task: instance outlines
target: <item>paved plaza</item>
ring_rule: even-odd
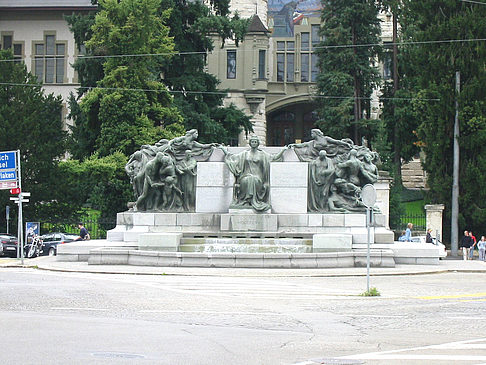
[[[243,364],[486,364],[486,262],[443,259],[440,264],[430,266],[398,265],[394,268],[371,268],[370,284],[381,292],[379,297],[360,297],[366,289],[366,268],[306,270],[179,268],[89,265],[81,262],[57,262],[54,256],[25,260],[23,267],[16,259],[0,258],[0,321],[7,330],[0,333],[0,340],[5,345],[0,356],[3,364]],[[45,339],[56,338],[55,342],[46,345]]]

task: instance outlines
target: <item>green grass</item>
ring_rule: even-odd
[[[418,200],[416,201],[406,202],[402,204],[405,206],[405,210],[407,215],[419,215],[424,214],[424,200]]]
[[[400,225],[394,228],[397,230],[405,230],[408,223],[412,223],[415,230],[425,230],[426,220],[425,216],[424,203],[423,199],[418,201],[403,203],[405,210],[404,214],[400,218]]]
[[[380,292],[375,288],[377,287],[372,287],[368,290],[370,291],[366,291],[359,295],[362,296],[368,296],[366,297],[373,296],[381,296]]]

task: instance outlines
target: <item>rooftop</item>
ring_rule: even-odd
[[[37,8],[44,9],[51,9],[90,8],[96,8],[96,5],[92,5],[91,0],[0,0],[0,8],[21,9],[33,9]]]

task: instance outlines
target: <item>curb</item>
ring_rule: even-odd
[[[270,273],[261,272],[252,274],[225,273],[202,272],[198,273],[193,272],[187,273],[182,272],[178,273],[174,272],[161,272],[113,271],[103,269],[98,271],[80,269],[58,268],[49,266],[35,265],[26,265],[22,266],[18,265],[13,267],[31,268],[45,271],[60,272],[73,272],[93,274],[130,275],[172,276],[198,276],[227,277],[364,277],[368,275],[365,273],[304,273],[300,274]],[[453,272],[468,273],[485,273],[481,270],[468,270],[446,269],[440,270],[421,271],[399,272],[384,272],[374,273],[370,270],[370,277],[389,276],[406,276],[435,275]]]
[[[60,267],[47,263],[43,263],[45,257],[40,257],[22,265],[16,262],[12,262],[0,264],[0,268],[26,268],[57,272],[75,272],[91,274],[145,275],[178,276],[248,277],[364,277],[368,274],[361,268],[356,268],[358,272],[352,272],[353,268],[347,268],[347,272],[340,272],[338,268],[324,269],[320,272],[315,269],[311,272],[306,272],[305,269],[290,270],[286,269],[248,269],[204,268],[153,267],[149,266],[138,266],[116,265],[116,268],[108,265],[94,265],[93,268],[88,268],[87,262],[85,267],[79,264],[72,267]],[[370,276],[376,277],[385,276],[412,276],[451,273],[486,273],[486,265],[484,269],[474,268],[446,268],[442,267],[432,268],[422,270],[418,269],[406,271],[406,267],[403,271],[397,271],[392,268],[371,268],[370,272]]]

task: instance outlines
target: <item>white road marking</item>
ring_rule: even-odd
[[[365,314],[341,314],[338,316],[351,317],[360,317],[379,318],[405,318],[408,316],[404,315],[383,315]]]
[[[287,314],[278,313],[264,312],[244,312],[240,311],[236,312],[212,311],[205,311],[201,310],[197,311],[175,310],[140,310],[139,313],[168,313],[168,314],[172,313],[179,314],[179,313],[184,314],[204,314],[227,315],[249,315],[253,316],[257,315],[272,316],[287,316]]]
[[[439,355],[441,354],[429,355],[424,354],[416,355],[396,354],[382,355],[371,355],[368,354],[360,356],[343,357],[344,359],[348,359],[385,360],[428,360],[453,361],[486,361],[486,356],[462,355]]]
[[[96,308],[78,307],[51,307],[51,310],[57,310],[76,311],[109,311],[109,309],[101,308]]]
[[[377,360],[427,360],[450,361],[486,361],[486,355],[482,355],[462,354],[458,355],[450,354],[404,354],[404,352],[409,352],[433,350],[481,350],[486,349],[486,338],[480,338],[482,339],[477,339],[447,343],[435,345],[407,348],[395,350],[351,355],[340,357],[338,358],[343,359]],[[484,342],[484,344],[474,344],[478,342]]]

